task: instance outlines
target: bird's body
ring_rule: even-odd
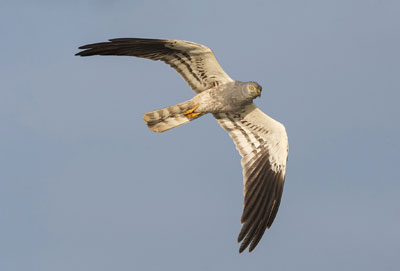
[[[208,113],[216,114],[221,113],[226,113],[243,111],[246,106],[251,104],[253,99],[260,95],[257,90],[261,91],[261,87],[256,82],[249,82],[231,81],[208,89],[198,94],[188,101],[172,106],[147,113],[143,117],[150,129],[156,132],[163,132],[186,123]],[[249,84],[255,87],[253,95],[249,93],[247,88]],[[184,114],[189,111],[193,117],[187,118],[188,114]]]
[[[266,229],[270,227],[275,218],[280,202],[284,184],[288,149],[288,141],[284,126],[265,114],[254,105],[253,100],[261,95],[261,86],[255,82],[243,82],[232,80],[222,69],[211,50],[205,46],[187,41],[127,38],[125,39],[114,39],[109,42],[91,44],[80,47],[83,51],[77,54],[81,56],[100,55],[126,55],[164,61],[177,71],[189,85],[197,95],[185,102],[162,109],[146,113],[143,118],[150,129],[156,132],[163,132],[189,122],[208,113],[212,113],[221,126],[229,133],[242,157],[244,192],[244,209],[241,220],[243,225],[237,241],[241,243],[240,253],[247,247],[252,251],[260,240]]]
[[[243,92],[243,88],[247,86],[247,83],[236,81],[232,81],[213,87],[198,94],[191,99],[195,104],[199,104],[198,111],[205,113],[218,113],[233,112],[241,109],[246,105],[250,104],[255,97],[249,96],[245,96]]]

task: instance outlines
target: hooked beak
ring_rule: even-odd
[[[261,97],[261,89],[257,89],[257,95],[258,93],[257,97]]]

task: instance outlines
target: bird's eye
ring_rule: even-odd
[[[251,86],[250,84],[249,89],[253,91],[254,89],[255,91],[255,88],[252,84]]]

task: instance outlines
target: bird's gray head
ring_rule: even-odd
[[[258,83],[252,81],[248,82],[234,81],[233,83],[234,85],[230,87],[226,87],[224,92],[223,92],[224,100],[226,100],[231,106],[236,107],[234,106],[242,107],[252,103],[255,98],[260,96],[262,88]]]
[[[242,90],[245,96],[249,98],[253,99],[257,97],[261,96],[262,88],[257,82],[251,81],[249,82],[245,82]]]

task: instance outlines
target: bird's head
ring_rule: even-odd
[[[257,82],[249,81],[251,82],[246,82],[244,86],[244,90],[245,94],[252,98],[253,99],[261,96],[262,88]]]

